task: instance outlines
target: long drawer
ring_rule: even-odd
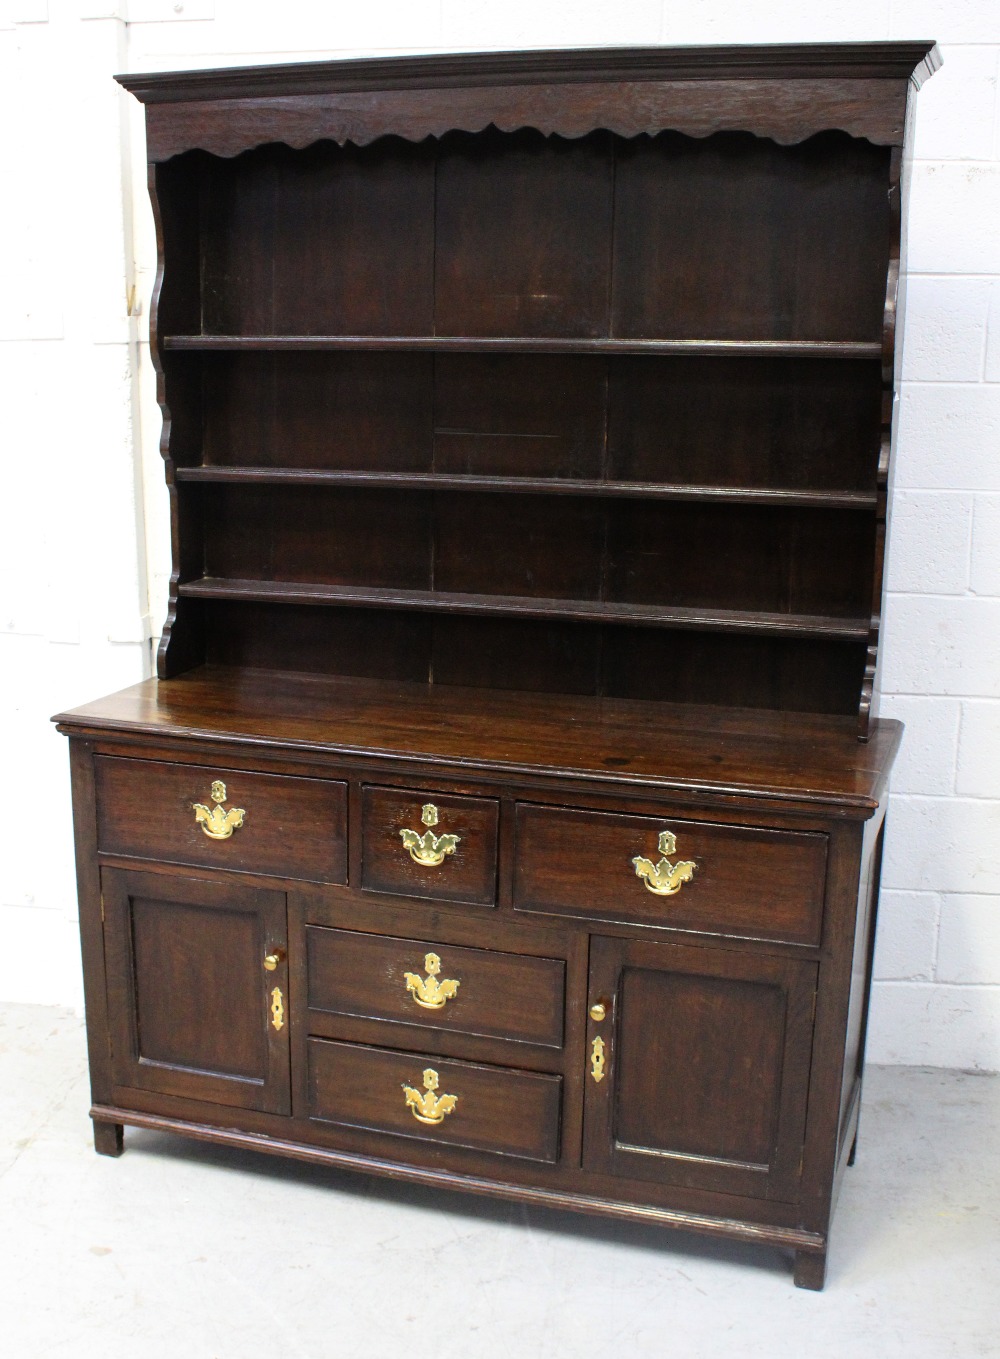
[[[827,850],[826,835],[565,809],[522,803],[516,809],[515,909],[614,922],[634,923],[811,945],[820,944]]]
[[[425,1026],[457,1033],[494,1037],[557,1048],[562,1045],[565,1001],[565,964],[562,960],[442,944],[438,941],[394,937],[311,925],[306,927],[307,963],[307,1005],[309,1010]]]
[[[312,1037],[308,1041],[309,1116],[316,1120],[543,1162],[555,1162],[558,1158],[562,1077],[449,1060],[414,1053],[394,1051]]]
[[[104,853],[336,884],[347,881],[347,784],[339,781],[254,773],[211,766],[100,756],[95,759],[100,849]]]

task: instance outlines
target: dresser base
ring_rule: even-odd
[[[380,1159],[255,1133],[110,1106],[94,1105],[91,1110],[96,1148],[101,1154],[117,1156],[124,1152],[123,1125],[174,1133],[205,1142],[286,1157],[294,1160],[452,1190],[465,1191],[554,1209],[658,1225],[704,1235],[771,1246],[788,1247],[794,1251],[794,1283],[799,1287],[822,1290],[825,1271],[827,1240],[823,1234],[795,1228],[757,1224],[529,1186],[525,1186]]]

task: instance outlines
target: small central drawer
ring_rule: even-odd
[[[499,802],[494,799],[366,786],[362,790],[363,888],[369,891],[493,907],[496,899],[497,849]]]
[[[521,803],[516,808],[514,907],[519,910],[813,945],[820,944],[828,838],[822,834],[557,808]]]
[[[558,1048],[562,1046],[565,997],[565,963],[561,960],[447,945],[440,942],[391,937],[319,926],[307,926],[307,1007],[313,1011],[421,1025],[457,1033],[498,1038]]]
[[[558,1159],[562,1078],[558,1076],[482,1065],[317,1038],[308,1039],[309,1117],[320,1121],[550,1163]]]
[[[103,853],[335,884],[347,882],[347,784],[339,781],[257,773],[211,766],[100,756],[95,759],[100,849]]]

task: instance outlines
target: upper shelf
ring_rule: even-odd
[[[746,357],[880,358],[883,349],[880,341],[749,340],[609,338],[424,336],[375,335],[244,335],[190,334],[161,336],[160,347],[167,350],[317,350],[435,352],[486,352],[625,355],[664,355]]]

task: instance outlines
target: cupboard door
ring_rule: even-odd
[[[102,876],[113,1074],[118,1085],[219,1104],[276,1113],[290,1113],[286,912],[284,893],[168,875],[104,870]]]
[[[805,1119],[817,967],[810,962],[672,945],[594,937],[591,948],[585,1119],[585,1161],[589,1169],[628,1178],[763,1198],[793,1200],[797,1194]]]

